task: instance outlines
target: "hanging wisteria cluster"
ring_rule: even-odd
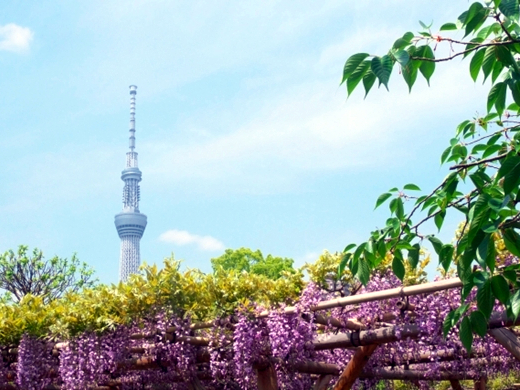
[[[266,308],[245,308],[229,318],[217,321],[212,329],[196,330],[190,320],[165,312],[104,333],[87,332],[64,343],[58,349],[55,343],[24,335],[18,347],[17,361],[2,360],[0,370],[4,383],[15,383],[21,389],[40,389],[51,384],[73,390],[85,389],[97,385],[115,385],[123,389],[161,388],[170,389],[187,389],[189,384],[199,381],[208,389],[256,389],[258,372],[271,367],[275,368],[279,388],[290,390],[310,390],[316,377],[298,371],[298,364],[310,361],[333,364],[344,368],[353,355],[353,349],[314,350],[313,342],[318,338],[352,331],[337,325],[354,321],[360,324],[366,332],[384,328],[400,329],[408,325],[416,325],[421,332],[417,339],[402,338],[397,341],[380,345],[371,357],[365,369],[384,368],[402,368],[420,370],[426,379],[436,380],[440,372],[466,373],[475,376],[488,376],[520,369],[520,365],[512,358],[507,358],[508,352],[490,337],[478,338],[474,341],[473,355],[470,359],[459,339],[456,326],[443,338],[443,321],[449,311],[460,306],[460,291],[456,289],[421,295],[369,302],[317,312],[310,310],[321,301],[337,297],[332,293],[321,290],[316,284],[309,283],[291,313],[287,314],[284,307],[272,308],[267,316],[258,315]],[[366,287],[355,293],[359,294],[399,287],[402,283],[392,274],[374,275]],[[357,382],[371,389],[379,380],[375,378]],[[318,315],[332,320],[327,324],[317,320]],[[494,310],[502,310],[497,304]]]

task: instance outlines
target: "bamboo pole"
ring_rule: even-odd
[[[353,330],[361,330],[366,329],[366,326],[357,320],[355,319],[348,319],[344,322],[340,320],[333,317],[327,317],[320,314],[315,316],[315,322],[322,325],[331,326],[339,328],[343,328]]]
[[[342,298],[338,298],[321,302],[315,306],[311,307],[311,311],[316,311],[348,306],[366,302],[382,300],[401,297],[430,293],[455,288],[462,287],[462,283],[459,278],[453,278],[434,282],[426,283],[418,285],[402,287],[350,296]],[[287,314],[292,314],[296,313],[296,307],[286,307],[284,311]],[[264,318],[269,315],[269,311],[264,311],[258,315],[258,318]]]
[[[396,341],[402,338],[416,338],[419,334],[419,328],[415,325],[407,325],[400,327],[396,326],[367,331],[354,332],[329,336],[319,337],[313,341],[314,349],[318,350],[340,348],[345,348],[368,345],[371,344],[381,344]],[[397,336],[400,332],[400,337]]]
[[[505,348],[518,360],[520,360],[520,341],[516,335],[508,329],[504,328],[497,328],[488,330],[488,334],[489,334],[500,344]]]
[[[441,371],[437,372],[433,378],[430,376],[426,376],[424,371],[398,369],[380,368],[363,371],[359,377],[361,379],[368,379],[375,378],[385,380],[451,380],[462,380],[475,379],[474,374],[463,373],[445,372]]]
[[[312,374],[325,375],[339,376],[341,373],[341,368],[339,365],[327,363],[310,361],[301,361],[293,364],[292,366],[294,370],[300,373]],[[278,362],[283,363],[282,359],[277,359]]]
[[[371,345],[363,346],[358,348],[349,362],[343,372],[340,376],[333,389],[334,390],[350,390],[355,382],[358,378],[369,359],[377,347],[377,345],[373,344]]]
[[[440,350],[433,353],[431,352],[425,352],[417,354],[410,354],[412,355],[405,354],[400,357],[400,361],[406,362],[406,364],[416,364],[436,362],[442,362],[455,360],[460,358],[459,352],[453,349],[449,349],[445,350]],[[471,358],[480,357],[484,356],[484,350],[474,350],[468,355],[464,358]],[[392,360],[387,360],[381,363],[386,366],[395,366],[396,362]],[[405,363],[401,364],[404,365]]]

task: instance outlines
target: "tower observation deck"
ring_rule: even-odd
[[[130,275],[138,271],[140,264],[140,242],[147,224],[147,217],[139,211],[140,189],[139,183],[141,180],[142,174],[138,167],[138,155],[135,151],[135,99],[137,86],[132,85],[130,88],[130,111],[129,150],[126,154],[126,167],[122,172],[121,178],[124,182],[123,197],[123,211],[115,216],[115,225],[121,241],[119,271],[120,281],[126,281]]]

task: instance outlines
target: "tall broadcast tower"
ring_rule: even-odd
[[[121,241],[119,274],[120,272],[120,281],[126,281],[130,275],[138,271],[140,264],[140,242],[147,224],[147,216],[139,212],[140,189],[139,184],[142,174],[138,167],[138,155],[135,151],[135,98],[137,86],[132,85],[130,88],[130,123],[129,150],[126,154],[126,167],[122,172],[121,178],[124,182],[123,199],[123,211],[115,216],[115,225]]]

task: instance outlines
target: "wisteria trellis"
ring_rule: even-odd
[[[74,390],[103,386],[126,389],[159,388],[186,389],[189,383],[197,377],[206,389],[256,389],[257,368],[267,362],[274,362],[279,388],[284,389],[311,389],[315,376],[297,371],[297,362],[312,361],[333,364],[344,367],[353,355],[353,349],[313,350],[313,338],[348,330],[315,324],[316,314],[309,309],[320,301],[334,297],[310,282],[301,295],[294,313],[286,314],[282,308],[272,309],[267,318],[259,318],[251,308],[240,311],[235,317],[238,321],[234,324],[199,331],[198,335],[211,340],[208,347],[198,347],[188,341],[196,335],[190,327],[190,319],[159,312],[154,318],[143,320],[132,326],[120,326],[114,331],[101,334],[87,333],[68,341],[58,354],[53,353],[54,343],[24,336],[18,348],[17,362],[8,362],[5,353],[1,372],[3,384],[14,383],[21,389],[40,389],[52,385]],[[424,373],[424,379],[436,380],[439,372],[467,373],[468,377],[489,376],[519,369],[520,365],[504,348],[488,336],[475,340],[474,352],[483,359],[469,359],[454,328],[444,340],[442,326],[446,314],[461,303],[459,288],[409,297],[408,304],[414,307],[413,311],[400,310],[397,304],[400,298],[362,303],[354,307],[335,308],[328,311],[327,315],[343,322],[354,319],[360,322],[369,330],[389,326],[401,327],[408,324],[415,324],[420,330],[419,339],[404,339],[381,345],[371,357],[366,370],[378,367],[402,368],[411,365]],[[359,294],[397,287],[401,284],[394,275],[376,275]],[[436,351],[452,351],[455,355],[451,361],[444,361]],[[371,389],[379,380],[375,378],[357,382]],[[417,357],[430,352],[430,363],[415,363]],[[154,362],[147,367],[143,363],[140,370],[135,370],[137,360]],[[391,324],[380,323],[383,312],[391,319]],[[167,329],[173,326],[176,330],[174,336],[167,334]],[[137,333],[145,336],[139,338],[131,337]],[[258,307],[256,313],[266,309]],[[425,388],[428,382],[421,382]]]

